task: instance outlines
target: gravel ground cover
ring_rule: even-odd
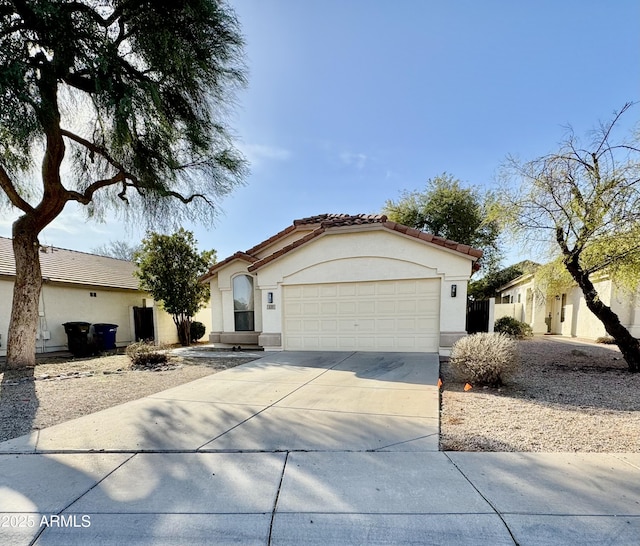
[[[208,357],[171,356],[168,363],[152,369],[134,370],[128,357],[124,355],[117,355],[89,358],[49,357],[39,358],[35,369],[0,372],[0,442],[132,400],[138,399],[255,359],[255,356],[247,357],[220,352]]]
[[[441,449],[456,451],[587,452],[640,452],[640,374],[630,374],[617,347],[584,342],[550,336],[542,336],[518,342],[520,361],[519,371],[501,388],[474,387],[464,392],[464,383],[455,379],[447,363],[441,365],[443,385],[441,392]]]

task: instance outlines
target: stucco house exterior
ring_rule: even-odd
[[[245,252],[238,252],[213,266],[202,280],[211,284],[212,329],[210,340],[213,344],[258,345],[267,350],[307,350],[424,351],[448,354],[453,343],[465,334],[465,323],[467,284],[482,251],[392,222],[383,215],[324,214],[296,220],[293,224]]]
[[[63,324],[67,322],[80,322],[117,324],[116,346],[125,346],[139,339],[153,338],[157,341],[165,343],[178,343],[177,334],[172,318],[157,305],[150,296],[138,288],[138,280],[133,276],[134,266],[131,262],[70,250],[42,246],[40,256],[43,285],[40,300],[40,316],[37,337],[37,352],[67,350],[67,337]],[[0,356],[5,356],[15,273],[15,266],[11,239],[0,236]],[[211,310],[205,307],[194,319],[204,323],[209,331],[211,327]]]
[[[587,307],[583,294],[577,286],[562,293],[546,293],[536,284],[534,274],[528,274],[517,278],[499,289],[500,303],[495,305],[495,319],[508,315],[532,326],[534,334],[552,334],[596,340],[596,339],[607,335],[603,325]],[[622,324],[636,337],[640,337],[640,293],[632,294],[616,285],[605,275],[594,282],[595,287],[603,302],[617,314]]]

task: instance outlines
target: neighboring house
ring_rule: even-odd
[[[69,322],[109,323],[118,325],[116,340],[117,346],[124,346],[136,340],[152,338],[163,343],[177,343],[177,333],[171,316],[155,305],[152,298],[138,288],[138,281],[133,274],[135,265],[131,262],[85,253],[42,245],[40,257],[43,282],[39,308],[40,319],[37,335],[37,352],[47,352],[67,349],[67,337],[63,324]],[[0,237],[0,351],[0,355],[5,355],[15,274],[15,265],[11,239]],[[200,311],[196,318],[209,329],[211,313],[209,308]]]
[[[602,323],[587,307],[583,294],[577,286],[562,293],[546,293],[538,287],[533,274],[528,274],[517,278],[499,289],[500,297],[495,307],[495,320],[504,316],[511,316],[532,326],[534,334],[552,334],[590,339],[596,339],[607,335]],[[615,286],[610,279],[605,277],[593,283],[602,301],[617,314],[622,324],[636,337],[640,337],[640,293],[632,294]]]
[[[447,354],[455,341],[466,334],[465,323],[467,283],[482,251],[391,222],[381,215],[324,214],[294,221],[292,225],[245,252],[238,252],[213,266],[202,279],[211,285],[212,330],[210,342],[233,345],[259,345],[268,350],[426,351]]]

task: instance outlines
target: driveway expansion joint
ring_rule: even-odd
[[[519,543],[515,537],[511,529],[501,513],[497,508],[478,488],[469,478],[455,462],[449,455],[447,452],[441,451],[444,455],[451,463],[462,476],[480,496],[492,509],[502,522],[506,530],[509,534],[514,543],[515,546],[519,546]]]
[[[273,529],[278,502],[281,490],[287,464],[289,455],[287,451],[284,461],[280,478],[277,491],[276,492],[274,503],[271,515],[267,545],[271,545],[272,541],[272,537]]]

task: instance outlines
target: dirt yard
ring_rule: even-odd
[[[542,336],[518,342],[521,361],[519,372],[502,388],[475,387],[465,393],[463,383],[456,381],[446,362],[440,367],[443,384],[441,396],[441,449],[463,451],[616,452],[640,452],[640,374],[630,374],[616,346],[579,343],[572,340],[549,336]]]

